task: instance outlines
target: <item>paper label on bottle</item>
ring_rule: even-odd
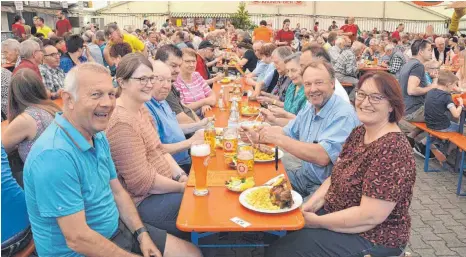
[[[245,221],[242,219],[238,217],[234,217],[230,219],[231,221],[244,228],[245,228],[251,225],[250,223]]]

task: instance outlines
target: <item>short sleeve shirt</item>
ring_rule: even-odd
[[[341,30],[346,33],[351,32],[352,34],[353,35],[349,36],[352,42],[354,42],[356,39],[358,31],[358,29],[357,25],[353,24],[346,24],[341,27]]]
[[[396,203],[395,207],[384,222],[365,232],[358,234],[376,245],[394,248],[404,246],[408,243],[411,223],[409,208],[411,202],[416,175],[416,165],[412,150],[404,133],[389,133],[369,144],[364,144],[365,127],[359,125],[349,136],[337,161],[332,172],[331,184],[325,197],[324,210],[329,213],[336,212],[360,205],[362,196]]]
[[[72,27],[68,19],[61,19],[63,20],[59,20],[56,22],[57,36],[62,37],[64,33],[65,33],[71,30],[72,28]]]
[[[23,34],[26,34],[24,26],[21,24],[14,23],[13,25],[12,23],[12,32],[16,35],[14,36],[21,37],[22,37]]]
[[[417,110],[424,105],[425,95],[415,96],[408,95],[407,89],[408,87],[408,81],[410,76],[414,76],[419,78],[420,82],[420,87],[425,87],[427,84],[425,76],[425,69],[423,64],[419,60],[412,58],[401,68],[399,77],[399,81],[402,91],[404,99],[405,105],[405,115],[410,114]]]
[[[171,90],[168,95],[166,99],[167,102],[171,108],[175,113],[177,115],[182,112],[183,112],[187,115],[192,119],[195,120],[194,112],[189,108],[185,106],[181,103],[180,94],[176,88],[172,84]]]
[[[45,39],[49,38],[48,37],[48,34],[53,31],[52,30],[50,27],[49,27],[45,25],[44,24],[41,28],[37,29],[37,32],[35,33],[39,33],[43,34]]]
[[[158,133],[163,144],[171,144],[181,142],[187,139],[186,138],[176,118],[176,115],[165,100],[159,102],[153,98],[145,104],[156,124]],[[173,154],[172,155],[176,162],[180,165],[188,164],[192,162],[189,154],[187,150],[186,150]]]
[[[453,107],[455,106],[453,102],[451,94],[442,90],[438,89],[432,89],[427,93],[425,101],[425,108],[424,112],[426,125],[429,129],[440,130],[447,129],[450,125],[450,120],[447,114],[449,111],[449,107]]]
[[[127,43],[131,46],[132,50],[132,52],[141,52],[144,50],[145,46],[145,44],[135,36],[130,34],[123,34],[123,42]]]
[[[207,97],[211,93],[212,89],[208,86],[206,82],[198,72],[194,72],[192,75],[192,80],[190,83],[184,82],[180,74],[174,84],[175,88],[180,92],[181,103],[188,104],[198,101]]]
[[[203,80],[208,80],[210,77],[209,71],[204,59],[198,54],[195,55],[197,56],[196,63],[196,72],[197,72],[205,79]]]
[[[54,121],[42,134],[36,141],[28,155],[24,167],[24,185],[26,196],[26,203],[34,237],[34,242],[39,256],[82,256],[68,248],[65,238],[57,222],[57,218],[74,214],[81,211],[85,211],[86,222],[90,228],[105,237],[110,238],[117,230],[118,226],[119,214],[109,182],[117,178],[116,170],[112,158],[109,145],[104,133],[100,132],[93,136],[93,147],[75,127],[58,112]]]
[[[303,182],[310,181],[314,184],[320,184],[330,175],[333,165],[336,161],[339,155],[344,143],[351,132],[360,123],[352,106],[334,93],[323,108],[317,114],[314,107],[309,103],[300,111],[295,119],[290,121],[282,130],[288,136],[296,140],[309,143],[315,142],[324,148],[328,155],[331,161],[327,166],[322,166],[308,162],[302,161],[302,167],[300,171],[296,173],[298,182]]]
[[[265,43],[269,43],[272,37],[272,31],[268,28],[264,26],[260,26],[260,27],[254,29],[253,33],[254,39],[255,41],[259,41],[261,40]]]
[[[287,42],[288,45],[291,45],[291,43],[294,39],[294,34],[292,30],[285,31],[282,29],[283,30],[279,30],[276,35],[275,40],[278,40],[280,42]]]
[[[248,60],[247,62],[243,67],[243,71],[249,70],[251,73],[256,68],[257,62],[258,60],[253,50],[247,50],[244,55],[243,58],[247,59]]]

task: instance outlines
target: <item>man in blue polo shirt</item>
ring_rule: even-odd
[[[297,170],[290,169],[285,165],[286,171],[294,190],[301,194],[304,198],[313,194],[320,186],[326,178],[330,176],[332,168],[338,157],[345,141],[353,129],[360,124],[353,107],[346,101],[335,93],[335,73],[330,63],[315,58],[303,70],[303,81],[305,93],[308,100],[307,105],[300,111],[295,119],[290,121],[285,127],[263,127],[257,132],[246,127],[241,130],[247,130],[251,139],[259,143],[273,143],[301,160],[302,166]],[[249,140],[245,133],[241,131],[242,140]]]
[[[39,256],[159,256],[191,256],[200,256],[199,251],[191,244],[169,235],[164,231],[143,223],[131,198],[119,182],[106,137],[102,131],[106,129],[111,115],[115,107],[115,92],[110,74],[104,66],[90,62],[75,67],[66,75],[62,97],[64,104],[63,113],[57,113],[53,122],[36,141],[29,154],[24,167],[24,180],[27,208],[31,223],[35,245]]]
[[[152,99],[145,103],[152,116],[157,127],[160,138],[166,151],[171,154],[175,160],[184,171],[189,174],[191,166],[191,159],[188,150],[193,142],[197,140],[203,140],[204,136],[203,131],[198,129],[203,128],[210,119],[206,118],[199,122],[184,124],[179,124],[174,113],[165,99],[166,99],[171,89],[171,70],[166,64],[160,61],[155,61],[153,64],[154,73],[156,80],[152,93]],[[189,134],[195,132],[194,135],[187,140],[185,134]]]

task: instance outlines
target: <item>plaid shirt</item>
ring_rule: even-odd
[[[149,58],[153,58],[153,56],[155,56],[157,49],[157,45],[152,43],[148,41],[146,41],[145,44],[145,46],[148,51],[148,56]]]
[[[357,75],[358,69],[356,57],[354,53],[350,48],[345,48],[338,57],[334,65],[334,69],[336,73],[347,76],[356,77]]]
[[[48,89],[53,93],[64,87],[64,84],[65,74],[62,69],[58,68],[52,68],[46,64],[42,64],[38,66],[45,86]]]
[[[395,74],[400,70],[403,65],[404,61],[399,57],[398,56],[394,56],[390,61],[389,63],[388,70],[390,73]]]

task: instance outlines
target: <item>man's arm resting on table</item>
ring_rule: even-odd
[[[67,246],[72,250],[85,256],[95,257],[116,256],[132,257],[137,255],[128,252],[120,248],[112,242],[90,228],[86,223],[84,210],[70,215],[57,218],[58,224],[65,238]]]
[[[179,123],[180,127],[185,135],[193,133],[202,128],[207,124],[201,121],[202,122],[200,122],[196,122],[190,123],[180,124]]]
[[[321,166],[325,166],[329,164],[331,160],[325,149],[319,144],[304,142],[299,141],[287,136],[282,132],[281,134],[277,136],[277,145],[296,157],[307,162],[313,163]]]
[[[293,118],[276,118],[273,122],[274,124],[272,125],[276,125],[282,127],[286,126],[288,124],[290,120],[295,119]]]
[[[424,87],[424,88],[420,86],[420,79],[416,76],[409,76],[407,90],[408,95],[415,96],[419,96],[427,94],[427,92],[434,88],[436,87],[434,86],[430,86]]]
[[[181,126],[183,124],[188,124],[193,123],[196,121],[194,120],[185,113],[182,111],[176,115],[176,118],[178,122],[180,125]]]

